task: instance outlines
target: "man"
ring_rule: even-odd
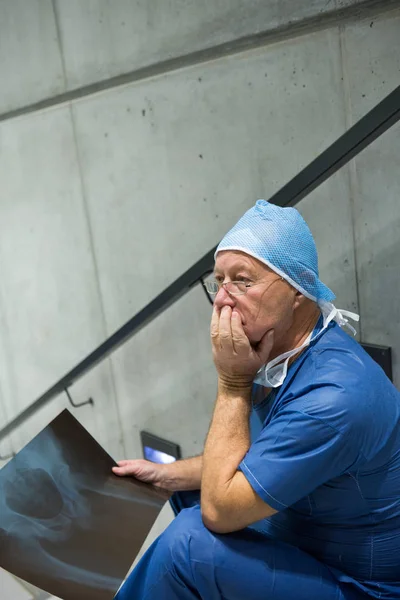
[[[213,356],[218,374],[218,394],[203,456],[161,466],[144,461],[122,461],[113,471],[119,475],[131,475],[175,493],[171,502],[178,516],[146,553],[117,595],[119,600],[203,599],[208,600],[348,600],[400,598],[400,395],[381,370],[354,339],[338,327],[357,315],[338,310],[331,303],[335,295],[319,280],[315,243],[306,224],[296,209],[278,207],[261,200],[243,216],[217,247],[214,280],[208,287],[215,296],[211,330]]]

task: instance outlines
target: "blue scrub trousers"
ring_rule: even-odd
[[[180,492],[171,497],[171,504],[177,516],[167,529],[154,542],[136,566],[116,596],[117,600],[288,600],[365,600],[367,596],[358,592],[336,580],[328,567],[298,548],[273,539],[268,539],[256,530],[249,528],[233,533],[221,535],[210,532],[202,523],[198,492]]]

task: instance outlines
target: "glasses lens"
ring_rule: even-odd
[[[242,295],[246,293],[247,292],[247,288],[245,283],[240,281],[234,281],[232,282],[228,282],[225,286],[228,292],[232,295]]]
[[[214,280],[209,280],[205,282],[205,286],[208,293],[212,295],[216,295],[218,293],[219,289],[219,284]]]

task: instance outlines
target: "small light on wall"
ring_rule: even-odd
[[[146,431],[141,431],[140,433],[144,458],[152,462],[164,464],[172,463],[181,458],[181,453],[180,446],[177,444],[158,437]]]

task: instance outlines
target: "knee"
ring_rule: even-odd
[[[213,534],[205,528],[202,520],[200,506],[182,510],[160,537],[158,542],[163,553],[166,559],[172,560],[174,562],[183,560],[187,561],[192,554],[196,552],[196,548],[199,546],[203,549],[212,543]]]
[[[202,520],[200,506],[196,506],[182,510],[173,520],[163,534],[167,537],[172,545],[177,542],[181,542],[187,540],[192,534],[207,532]]]

